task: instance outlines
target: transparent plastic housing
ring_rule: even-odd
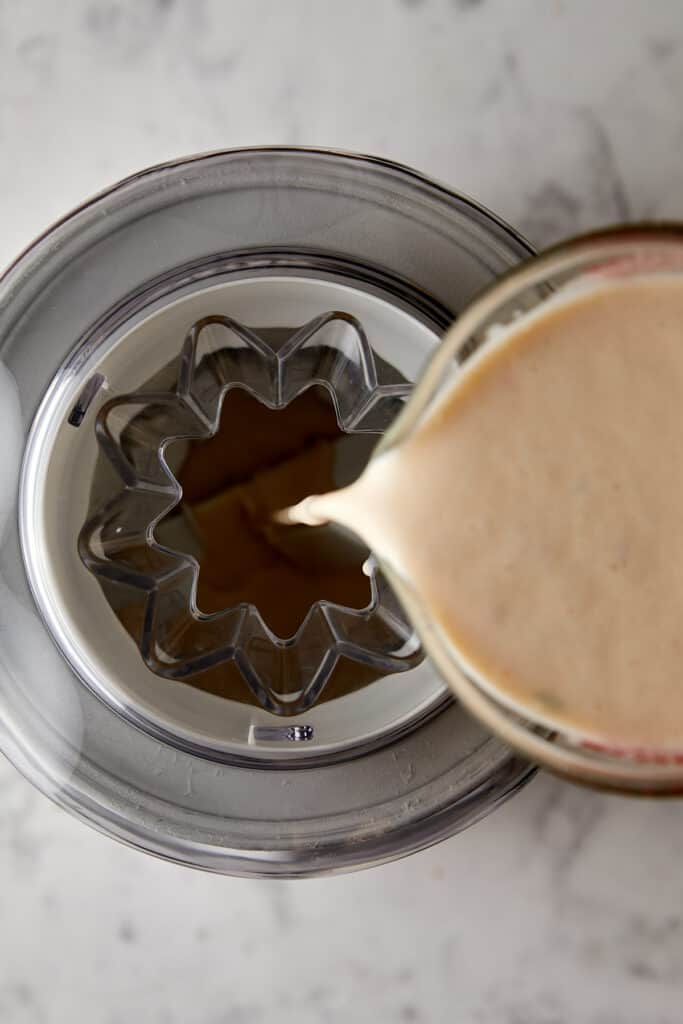
[[[156,371],[178,355],[188,328],[206,315],[228,315],[264,340],[264,328],[297,328],[334,309],[354,314],[371,342],[378,376],[373,404],[361,411],[368,366],[357,353],[352,324],[332,321],[288,360],[271,356],[222,327],[201,332],[208,390],[218,399],[217,352],[229,344],[249,362],[252,391],[276,397],[284,379],[294,392],[314,378],[348,394],[336,371],[352,374],[359,391],[339,416],[349,429],[383,430],[401,402],[401,394],[382,395],[385,362],[412,383],[443,333],[480,290],[531,252],[522,238],[477,204],[404,167],[373,158],[325,151],[268,148],[203,155],[144,170],[82,205],[35,242],[0,280],[0,419],[3,429],[0,487],[0,747],[22,772],[55,801],[108,835],[176,862],[223,873],[297,877],[374,865],[426,846],[471,825],[524,785],[535,770],[454,701],[428,659],[337,700],[320,699],[302,714],[279,719],[257,702],[226,700],[150,670],[103,595],[102,581],[82,563],[77,542],[84,523],[107,502],[91,502],[98,460],[106,464],[92,426],[104,404],[150,387]],[[149,479],[150,511],[140,512],[141,491],[121,514],[135,537],[178,497],[153,445],[145,441],[132,455],[140,478]],[[102,523],[105,544],[93,536],[84,551],[116,576],[118,558],[110,529]],[[116,439],[110,454],[121,459],[120,437],[134,410],[118,405],[102,429]],[[175,431],[179,404],[172,379],[158,388],[170,401],[144,413],[163,420],[172,405]],[[190,430],[209,430],[214,406],[202,399],[211,415],[192,410]],[[108,497],[113,498],[133,466],[122,461]],[[184,569],[181,613],[187,614],[192,566]],[[147,601],[145,586],[130,591],[142,605]],[[329,361],[317,361],[336,338]],[[404,619],[389,622],[400,635]]]

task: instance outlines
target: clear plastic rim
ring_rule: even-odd
[[[382,157],[334,148],[278,145],[269,146],[237,147],[205,151],[152,165],[125,177],[94,194],[51,223],[47,228],[33,239],[7,266],[0,275],[0,285],[47,239],[58,229],[102,200],[114,195],[120,190],[171,169],[192,165],[217,157],[267,154],[316,155],[342,158],[356,163],[388,169],[425,186],[429,189],[468,207],[490,225],[493,224],[530,256],[534,255],[534,249],[523,235],[487,207],[466,193],[451,188],[440,181],[423,174],[408,165]]]

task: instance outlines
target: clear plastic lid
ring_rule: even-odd
[[[88,203],[53,227],[12,265],[1,281],[0,328],[3,432],[0,571],[2,749],[27,777],[52,798],[110,835],[164,857],[212,870],[248,874],[300,875],[377,863],[425,846],[478,819],[526,781],[534,770],[455,703],[429,661],[421,658],[399,607],[376,601],[381,626],[395,637],[381,655],[406,659],[363,690],[323,703],[305,702],[283,722],[266,703],[231,701],[187,687],[180,672],[151,670],[145,652],[164,666],[179,652],[134,642],[118,621],[87,558],[103,555],[102,536],[80,532],[105,506],[92,507],[92,487],[98,455],[96,427],[106,405],[144,389],[160,367],[177,358],[191,324],[210,314],[232,319],[255,333],[288,327],[290,335],[333,311],[347,317],[345,329],[324,341],[339,354],[323,371],[315,344],[306,350],[317,370],[292,358],[287,364],[294,392],[311,380],[331,383],[348,399],[338,416],[375,432],[385,428],[447,326],[480,290],[530,252],[523,241],[488,212],[407,169],[369,158],[307,150],[268,149],[211,154],[144,171]],[[134,527],[144,533],[157,516],[132,501]],[[348,316],[361,326],[368,348],[349,348]],[[372,375],[366,352],[396,373],[389,382]],[[265,359],[282,388],[283,355]],[[377,652],[376,637],[369,645],[357,635],[357,648]],[[118,522],[106,538],[112,555]],[[336,634],[346,644],[348,617]],[[362,372],[351,388],[349,370]],[[159,437],[147,449],[159,455]]]

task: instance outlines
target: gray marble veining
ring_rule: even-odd
[[[95,834],[47,803],[7,763],[0,763],[0,1021],[7,1024],[116,1024],[136,1020],[158,1024],[225,1024],[454,1021],[467,1024],[679,1024],[683,991],[683,812],[678,803],[610,798],[540,776],[515,800],[469,832],[431,851],[369,873],[304,883],[261,883],[204,876],[143,857]],[[390,0],[327,2],[256,0],[1,0],[0,5],[0,263],[8,262],[39,230],[82,198],[139,167],[192,151],[260,143],[315,144],[373,152],[410,163],[485,202],[540,244],[595,225],[625,218],[683,216],[683,8],[678,0]]]

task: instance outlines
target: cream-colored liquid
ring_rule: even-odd
[[[360,534],[382,559],[407,580],[465,661],[504,697],[545,719],[607,743],[662,747],[683,746],[683,287],[678,279],[664,277],[607,283],[565,300],[507,334],[503,342],[480,355],[416,432],[402,445],[373,460],[361,479],[348,489],[309,500],[307,514],[338,521]]]

